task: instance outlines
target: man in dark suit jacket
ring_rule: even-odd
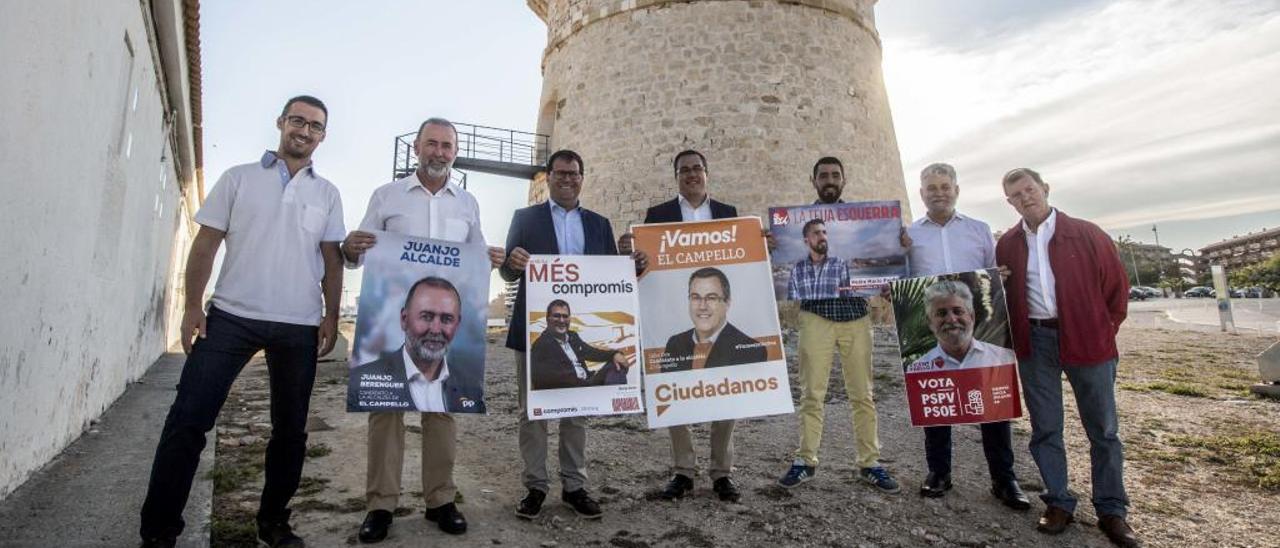
[[[506,241],[506,259],[498,271],[505,281],[520,281],[509,329],[506,346],[515,351],[519,392],[519,444],[524,464],[523,480],[528,492],[515,511],[519,517],[531,519],[539,514],[549,486],[546,468],[548,420],[530,421],[527,414],[527,388],[525,384],[526,320],[526,290],[523,278],[530,254],[571,255],[617,255],[617,250],[610,222],[607,218],[580,206],[578,199],[582,185],[584,170],[582,158],[572,150],[560,150],[549,156],[547,164],[547,184],[550,200],[518,210],[514,213]],[[598,504],[586,491],[585,459],[586,417],[560,418],[559,449],[563,500],[581,516],[597,520],[602,515]]]
[[[709,198],[706,188],[708,177],[708,165],[705,156],[696,150],[684,150],[673,158],[673,170],[678,189],[676,198],[648,208],[644,223],[685,222],[738,217],[736,207]],[[713,489],[722,501],[737,502],[742,495],[731,477],[733,461],[732,436],[735,420],[712,421],[711,443],[712,463],[710,472],[713,482]],[[696,458],[692,445],[692,437],[687,425],[669,427],[673,446],[674,474],[661,493],[666,500],[677,500],[693,489]],[[734,340],[727,350],[722,347],[713,348],[715,360],[708,359],[705,367],[764,361],[763,357],[750,356],[754,351],[739,352],[734,350],[733,346],[757,343],[726,322],[720,335],[726,338],[724,344],[740,337],[746,340]],[[689,356],[682,369],[692,367],[693,329],[672,337],[666,348],[671,357]],[[625,252],[630,252],[631,243],[629,234],[624,234],[619,246]],[[753,349],[764,355],[763,346]],[[664,359],[664,372],[668,362]],[[687,341],[688,349],[682,348]]]
[[[571,311],[569,304],[563,300],[557,299],[548,304],[547,311],[547,330],[532,344],[530,361],[533,367],[531,372],[532,390],[584,387],[626,383],[626,374],[629,366],[626,354],[614,350],[597,348],[587,344],[576,332],[569,330]],[[589,362],[605,362],[598,370],[591,374],[584,365]]]
[[[484,413],[485,407],[482,396],[482,381],[471,377],[467,368],[457,368],[450,370],[449,375],[443,382],[444,409],[418,409],[412,397],[406,375],[405,350],[403,346],[395,351],[382,354],[378,359],[359,366],[353,369],[350,374],[353,389],[348,391],[347,405],[349,410],[387,411],[392,410],[443,412]],[[376,379],[380,383],[398,384],[400,388],[378,388],[375,390],[395,393],[395,398],[391,400],[384,399],[370,400],[363,397],[360,382],[365,378]],[[364,398],[366,405],[372,401],[388,404],[375,407],[361,407],[360,402]]]

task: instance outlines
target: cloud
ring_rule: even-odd
[[[885,35],[885,74],[909,187],[919,169],[933,160],[955,163],[963,190],[961,209],[993,221],[993,226],[1013,223],[1013,212],[1003,201],[998,178],[1012,166],[1038,168],[1052,185],[1051,202],[1109,228],[1176,219],[1197,219],[1279,209],[1280,93],[1273,92],[1280,79],[1280,1],[1143,1],[1121,0],[1045,20],[979,43],[944,46],[914,38],[897,42]]]

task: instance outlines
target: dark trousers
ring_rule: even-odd
[[[182,515],[206,439],[238,374],[257,351],[265,350],[270,382],[270,406],[272,430],[265,457],[265,484],[259,506],[258,519],[264,522],[288,517],[287,504],[297,489],[305,456],[307,435],[305,429],[310,397],[316,373],[318,327],[245,319],[211,307],[207,316],[207,338],[197,339],[182,371],[176,398],[167,415],[155,455],[146,498],[142,508],[140,533],[145,538],[178,536],[185,526]]]
[[[992,482],[999,483],[1017,480],[1013,469],[1014,459],[1012,448],[1010,421],[982,423],[981,430],[983,448]],[[950,475],[952,456],[952,426],[934,426],[925,428],[925,442],[926,458],[929,471],[942,475]]]

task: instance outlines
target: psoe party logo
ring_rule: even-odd
[[[669,407],[680,401],[702,400],[761,392],[776,391],[780,385],[776,377],[764,378],[750,379],[738,381],[725,378],[717,382],[708,382],[700,380],[692,386],[682,386],[675,382],[658,384],[654,391],[654,396],[658,403],[654,406],[657,416],[663,415]]]

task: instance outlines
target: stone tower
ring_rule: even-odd
[[[742,214],[765,216],[768,206],[807,203],[815,198],[807,177],[815,160],[831,154],[844,162],[847,179],[845,200],[900,199],[909,216],[899,155],[881,70],[881,46],[874,22],[872,0],[528,0],[529,7],[548,25],[548,41],[543,58],[543,85],[537,132],[551,136],[551,149],[570,148],[582,154],[587,168],[582,204],[613,219],[616,232],[642,220],[646,207],[672,198],[677,190],[670,161],[678,151],[693,147],[708,156],[710,196],[737,206]],[[545,182],[537,178],[530,187],[530,202],[546,198]]]

